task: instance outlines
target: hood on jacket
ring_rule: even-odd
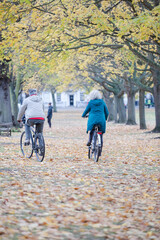
[[[34,95],[32,94],[37,94],[37,90],[35,89],[29,89],[29,96]]]
[[[34,102],[38,102],[42,101],[42,98],[40,96],[36,95],[33,95],[31,96],[27,99]]]
[[[93,99],[95,100],[91,100],[91,103],[96,106],[100,106],[102,103],[102,99]]]

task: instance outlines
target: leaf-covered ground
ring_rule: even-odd
[[[123,240],[160,239],[160,195],[159,191],[160,183],[160,143],[159,134],[150,134],[145,131],[139,130],[139,126],[130,126],[107,123],[107,131],[104,137],[104,147],[102,156],[97,164],[87,158],[87,149],[86,144],[88,137],[86,133],[86,124],[87,120],[81,118],[82,111],[61,111],[53,115],[53,126],[51,130],[48,127],[47,123],[45,123],[44,133],[46,145],[46,156],[43,163],[37,162],[34,155],[31,159],[24,159],[20,151],[19,143],[20,133],[13,133],[11,137],[0,137],[0,239],[29,239],[33,240],[54,239],[86,239],[90,240],[97,239],[118,239]],[[152,129],[154,125],[150,124],[148,128]]]

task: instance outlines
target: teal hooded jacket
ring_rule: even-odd
[[[87,133],[92,130],[95,124],[99,124],[101,126],[101,130],[104,134],[106,130],[106,121],[108,117],[109,113],[107,107],[105,103],[102,99],[93,99],[95,100],[90,100],[90,101],[87,106],[85,110],[82,115],[82,117],[85,117],[89,112],[89,116],[87,126]]]

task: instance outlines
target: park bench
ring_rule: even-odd
[[[11,130],[12,122],[8,123],[1,123],[0,126],[0,135],[5,136],[11,136]]]

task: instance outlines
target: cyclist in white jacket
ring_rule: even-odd
[[[43,102],[41,97],[37,95],[37,90],[35,89],[30,89],[29,92],[29,97],[24,100],[23,104],[20,109],[18,114],[17,121],[20,122],[21,122],[22,117],[25,115],[25,132],[26,134],[25,145],[28,145],[30,142],[30,138],[31,134],[30,130],[30,126],[36,125],[36,130],[38,133],[42,133],[43,131],[43,127],[45,119],[44,106]]]

